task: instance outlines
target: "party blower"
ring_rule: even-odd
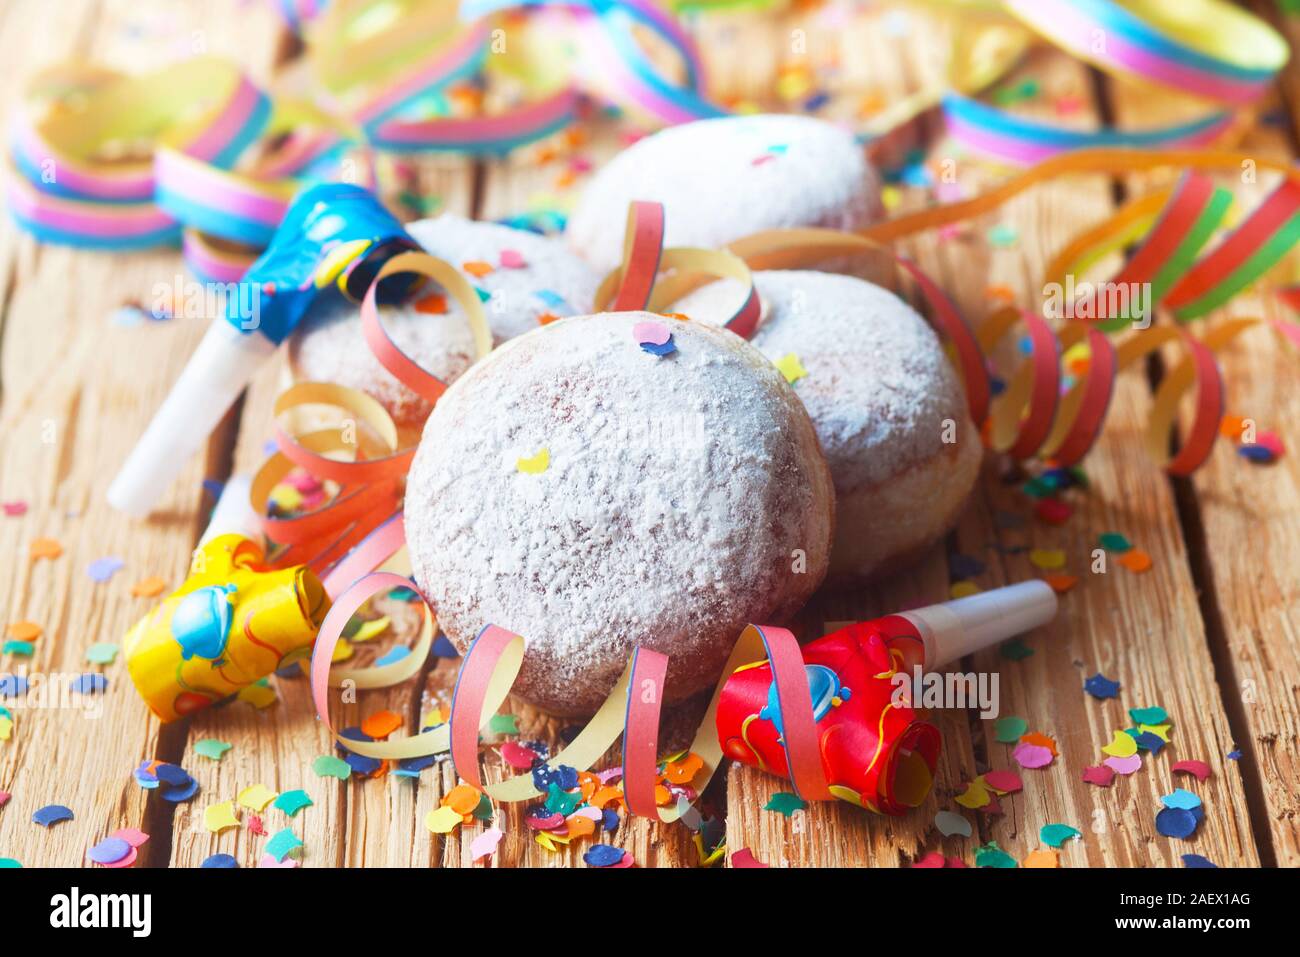
[[[1058,608],[1057,596],[1045,582],[1035,580],[847,626],[802,647],[810,689],[822,764],[831,795],[879,813],[900,814],[921,804],[931,788],[941,742],[940,732],[913,708],[908,690],[913,676],[922,670],[933,672],[965,656],[1052,621]],[[738,669],[725,684],[719,698],[715,724],[724,755],[789,779],[780,706],[770,664],[766,660]]]
[[[334,183],[309,187],[291,204],[268,249],[248,270],[235,293],[227,292],[224,318],[214,320],[180,376],[106,493],[111,506],[139,518],[147,515],[192,455],[197,451],[258,370],[299,323],[317,297],[329,293],[331,285],[358,301],[384,261],[396,252],[419,247],[369,191],[353,185]]]

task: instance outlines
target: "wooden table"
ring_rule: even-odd
[[[1028,512],[1029,503],[991,455],[973,501],[951,536],[918,566],[864,593],[819,597],[798,621],[801,636],[814,637],[826,621],[857,619],[948,596],[948,554],[976,555],[989,566],[976,582],[986,588],[1039,574],[1019,546],[1064,549],[1081,584],[1064,598],[1058,622],[1025,640],[1035,654],[1017,662],[984,652],[967,667],[1001,672],[1002,709],[1057,739],[1061,756],[1046,770],[1024,772],[1024,792],[1004,799],[1001,817],[968,812],[973,838],[941,838],[932,820],[977,773],[1014,765],[987,720],[951,710],[938,717],[946,742],[933,794],[917,812],[885,819],[841,803],[814,806],[789,818],[762,808],[783,782],[736,765],[709,797],[726,808],[728,845],[773,865],[900,866],[936,849],[972,862],[974,847],[993,839],[1019,860],[1038,846],[1041,825],[1062,821],[1084,833],[1061,850],[1062,866],[1179,866],[1182,853],[1200,853],[1222,865],[1300,865],[1300,777],[1296,765],[1300,678],[1300,458],[1293,454],[1266,468],[1249,465],[1224,441],[1195,478],[1172,481],[1145,459],[1140,435],[1160,361],[1122,377],[1103,438],[1085,463],[1090,489],[1070,496],[1076,512],[1064,526],[1001,527],[1001,512]],[[133,522],[106,507],[103,491],[202,334],[204,323],[181,319],[126,328],[108,321],[122,302],[152,302],[158,285],[184,281],[181,260],[170,251],[114,255],[39,245],[6,220],[0,228],[0,306],[3,316],[0,499],[30,503],[25,515],[0,517],[0,600],[5,622],[33,620],[45,629],[32,659],[0,658],[0,671],[84,673],[86,647],[119,639],[151,602],[131,594],[131,584],[153,574],[178,584],[211,502],[202,481],[253,470],[262,456],[279,369],[262,374],[146,523]],[[218,850],[255,865],[264,841],[243,827],[214,837],[202,825],[202,810],[257,782],[279,791],[303,787],[316,802],[290,823],[305,843],[305,866],[412,865],[469,866],[468,842],[480,825],[443,840],[424,829],[424,816],[455,781],[446,764],[414,781],[391,776],[344,782],[313,775],[310,762],[331,748],[314,718],[305,681],[273,679],[280,701],[263,711],[238,702],[165,727],[147,714],[120,662],[105,668],[110,683],[97,714],[82,707],[19,711],[11,740],[0,743],[0,788],[13,796],[0,811],[0,855],[31,865],[79,865],[87,848],[121,826],[139,827],[151,834],[141,864],[194,866]],[[229,55],[262,82],[291,65],[293,46],[267,4],[217,0],[12,0],[0,7],[0,59],[13,79],[66,56],[137,70],[192,51]],[[834,89],[881,102],[915,87],[942,67],[944,34],[911,8],[872,5],[838,15],[801,7],[780,14],[715,14],[694,19],[717,95],[774,107],[774,76],[805,47],[811,62],[839,62]],[[1155,182],[1085,176],[1039,187],[953,238],[925,235],[908,247],[975,318],[987,314],[989,286],[1009,285],[1024,302],[1035,302],[1045,261],[1073,235]],[[527,148],[508,160],[418,159],[400,166],[403,187],[442,197],[442,208],[487,219],[519,211],[540,191],[569,198],[582,182],[563,183],[564,163],[540,164]],[[1042,48],[1008,82],[1034,78],[1043,92],[1013,108],[1085,128],[1102,120],[1140,127],[1187,107],[1104,78],[1054,50]],[[1300,392],[1295,363],[1260,330],[1228,353],[1229,408],[1299,443]],[[1104,790],[1080,780],[1114,730],[1128,726],[1127,707],[1165,706],[1174,721],[1171,746]],[[447,696],[456,662],[439,658],[417,682],[365,695],[347,719],[389,707],[410,719]],[[632,822],[612,836],[643,865],[692,865],[697,854],[684,828]],[[195,800],[175,808],[136,786],[131,771],[150,757],[184,764],[203,786]],[[1176,786],[1192,787],[1205,799],[1205,823],[1189,842],[1161,837],[1153,827],[1159,796]],[[493,864],[580,865],[581,846],[554,854],[534,844],[514,807],[497,818],[507,835]],[[1249,132],[1245,148],[1282,157],[1297,155],[1289,111],[1297,106],[1295,69],[1283,77],[1278,118]],[[1098,534],[1120,530],[1154,558],[1150,573],[1088,570]],[[969,194],[1004,175],[950,150],[939,129],[927,128],[922,143]],[[1102,702],[1083,694],[1083,679],[1098,670],[1123,683],[1119,698]],[[1173,777],[1169,766],[1184,757],[1207,760],[1214,774],[1203,786]],[[70,806],[77,818],[47,830],[30,822],[32,811],[51,802]],[[601,125],[580,152],[597,162],[618,147],[617,131]],[[125,565],[107,584],[92,583],[86,565],[113,554]],[[234,745],[219,764],[194,754],[193,743],[212,736]],[[29,545],[42,536],[62,542],[61,558],[29,561]],[[520,706],[520,726],[530,734],[555,734],[554,724]],[[1230,183],[1248,208],[1273,184],[1263,175],[1258,183]],[[1019,235],[1009,247],[989,244],[985,232],[999,222]],[[934,201],[929,190],[903,186],[899,209]],[[1276,305],[1243,295],[1229,312],[1254,315]],[[5,118],[15,106],[20,85],[11,79],[0,94]]]

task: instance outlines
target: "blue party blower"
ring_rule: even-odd
[[[362,297],[385,260],[398,252],[420,248],[369,191],[350,184],[330,183],[308,187],[293,201],[268,248],[241,279],[241,288],[226,296],[225,317],[214,320],[186,367],[108,489],[106,498],[113,507],[139,518],[147,515],[186,463],[201,446],[262,365],[297,326],[317,298],[331,293],[333,285],[356,301]]]

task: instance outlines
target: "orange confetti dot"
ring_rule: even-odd
[[[1049,584],[1056,593],[1063,594],[1073,589],[1077,585],[1079,578],[1076,576],[1065,574],[1053,574],[1044,576],[1044,580]]]
[[[1220,425],[1220,434],[1224,437],[1234,441],[1240,440],[1245,424],[1245,418],[1239,415],[1225,414],[1222,419]]]
[[[361,723],[361,731],[372,738],[379,740],[385,739],[394,731],[401,727],[403,722],[401,716],[391,711],[385,710],[369,716]]]
[[[620,788],[612,786],[606,786],[601,788],[594,793],[589,801],[590,805],[603,810],[607,804],[614,803],[621,803],[623,799],[623,794]]]
[[[415,310],[423,314],[446,314],[448,310],[446,297],[439,293],[433,293],[422,298],[414,303]]]
[[[665,806],[673,802],[672,795],[668,788],[662,785],[656,785],[654,790],[655,802],[657,806]]]
[[[584,800],[589,802],[594,794],[600,788],[600,780],[596,775],[590,772],[580,772],[578,775],[578,782],[579,788]]]
[[[32,560],[47,559],[55,559],[63,555],[63,547],[57,540],[49,538],[37,538],[32,541],[29,547],[29,555]]]
[[[138,597],[155,597],[161,594],[167,587],[167,581],[162,578],[155,576],[141,580],[131,587],[131,595]]]
[[[659,313],[664,317],[686,322],[690,321],[690,317],[684,314],[673,312],[672,313],[666,312],[664,313]]]
[[[486,262],[480,261],[470,261],[462,263],[462,269],[466,272],[478,278],[486,276],[495,271],[495,267]]]
[[[571,169],[566,169],[556,176],[554,182],[554,188],[559,189],[565,189],[573,185],[576,179],[576,173]]]
[[[1136,547],[1117,557],[1116,561],[1134,573],[1144,573],[1152,567],[1152,558],[1143,550]]]
[[[1030,853],[1020,865],[1024,868],[1055,868],[1059,867],[1057,851],[1040,848]]]
[[[691,753],[680,760],[666,765],[665,770],[665,777],[671,784],[688,784],[703,766],[703,761],[698,755]]]
[[[985,293],[986,297],[993,300],[1009,302],[1014,302],[1016,297],[1014,290],[1010,287],[1004,284],[994,284],[986,288]]]
[[[539,325],[544,326],[559,320],[562,317],[549,312],[543,312],[538,318]]]
[[[463,815],[471,815],[480,802],[481,797],[479,791],[471,785],[461,784],[455,787],[444,796],[441,802],[442,806],[449,807],[457,813]]]
[[[1047,748],[1055,758],[1059,756],[1056,743],[1054,739],[1039,732],[1030,732],[1021,736],[1019,740],[1022,743],[1032,744]]]
[[[567,818],[567,835],[569,838],[584,837],[594,833],[595,827],[595,823],[591,818],[576,814]]]
[[[10,638],[21,641],[34,641],[43,635],[43,627],[31,621],[20,621],[12,623],[7,626],[6,633]]]

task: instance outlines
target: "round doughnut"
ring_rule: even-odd
[[[428,252],[464,270],[471,283],[492,296],[484,305],[495,343],[536,328],[545,319],[589,312],[599,276],[558,240],[493,223],[479,222],[448,214],[407,224],[408,233]],[[290,369],[295,379],[332,382],[368,392],[384,405],[402,431],[418,428],[429,414],[430,404],[403,385],[378,363],[363,339],[357,305],[336,296],[310,314],[289,341]],[[385,326],[394,342],[414,360],[446,383],[453,381],[473,362],[475,345],[461,308],[449,297],[443,302],[426,298],[413,303],[380,309]],[[465,263],[480,272],[485,265],[492,270],[481,276],[465,269]]]
[[[879,178],[852,134],[831,123],[805,116],[776,114],[710,119],[669,127],[634,143],[597,172],[585,188],[566,228],[566,239],[577,252],[604,273],[620,265],[628,204],[634,200],[658,201],[665,206],[665,243],[669,246],[717,247],[764,229],[812,226],[851,230],[866,226],[881,215]]]
[[[799,374],[791,355],[805,372],[793,385],[810,414],[836,485],[837,521],[828,582],[843,587],[895,570],[914,559],[954,524],[975,482],[982,459],[982,444],[968,413],[963,390],[932,329],[919,314],[890,291],[854,277],[808,271],[756,271],[755,282],[765,310],[752,342],[765,356]],[[722,321],[740,293],[735,281],[720,281],[701,288],[674,304],[672,308],[702,322]]]
[[[636,644],[671,655],[664,700],[676,703],[712,685],[747,622],[777,622],[793,614],[818,587],[827,568],[834,507],[830,476],[806,412],[783,377],[757,350],[727,330],[646,313],[628,312],[568,318],[508,342],[469,370],[445,393],[430,417],[408,477],[405,526],[414,576],[449,638],[462,653],[488,622],[524,636],[528,645],[514,693],[555,715],[590,715],[608,695]],[[643,321],[671,330],[675,353],[660,357],[641,349],[632,330]]]

